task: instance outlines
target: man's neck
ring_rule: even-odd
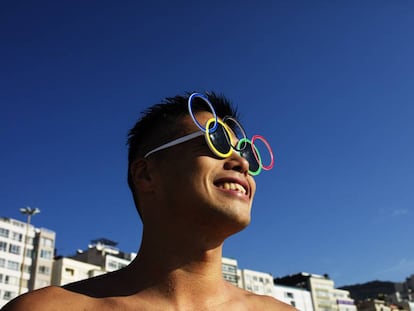
[[[155,295],[180,305],[188,305],[197,301],[203,301],[207,304],[211,303],[226,299],[226,295],[229,284],[223,279],[222,272],[222,243],[216,243],[215,247],[207,246],[202,243],[193,243],[196,238],[183,240],[178,244],[160,242],[152,239],[144,235],[142,244],[139,252],[136,258],[125,271],[127,272],[130,286],[134,286],[141,291],[152,296]]]

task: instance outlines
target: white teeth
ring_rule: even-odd
[[[231,190],[240,192],[244,194],[246,194],[246,189],[245,191],[244,187],[237,183],[226,182],[222,184],[221,183],[220,187],[225,189],[227,190]]]

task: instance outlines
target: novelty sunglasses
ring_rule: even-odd
[[[253,176],[258,175],[262,169],[269,170],[273,168],[274,164],[274,158],[272,150],[266,139],[260,135],[254,135],[251,140],[247,139],[246,133],[240,123],[232,117],[226,117],[222,120],[218,119],[217,115],[212,105],[205,94],[193,93],[189,98],[188,103],[188,107],[190,115],[194,122],[200,130],[173,140],[154,149],[145,154],[144,158],[148,157],[152,154],[159,151],[185,142],[193,139],[197,137],[204,136],[209,149],[217,156],[223,158],[231,157],[232,152],[236,152],[248,161],[249,165],[248,173]],[[202,99],[207,103],[213,115],[206,123],[205,127],[200,124],[192,110],[192,101],[197,97]],[[270,161],[269,165],[264,165],[257,146],[256,141],[262,141],[267,150]],[[234,145],[231,138],[234,137],[236,142]]]

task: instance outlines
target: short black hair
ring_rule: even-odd
[[[188,106],[188,99],[194,92],[187,92],[183,95],[178,95],[174,97],[167,97],[160,102],[148,108],[142,112],[141,116],[132,129],[128,132],[128,185],[133,194],[136,207],[141,219],[142,217],[134,189],[134,185],[131,172],[131,166],[134,161],[139,158],[143,158],[147,152],[177,137],[180,131],[176,124],[183,117],[189,115]],[[221,118],[228,116],[238,119],[237,109],[233,105],[230,100],[223,95],[212,92],[206,92],[205,94],[212,105],[218,117]],[[200,97],[195,97],[192,106],[193,112],[205,111],[209,111],[208,105]]]

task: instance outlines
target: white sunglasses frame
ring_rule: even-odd
[[[144,158],[146,158],[152,154],[161,150],[163,150],[182,143],[188,141],[197,137],[203,136],[206,134],[205,133],[201,131],[197,131],[178,138],[173,140],[158,147],[148,152],[144,155]]]

